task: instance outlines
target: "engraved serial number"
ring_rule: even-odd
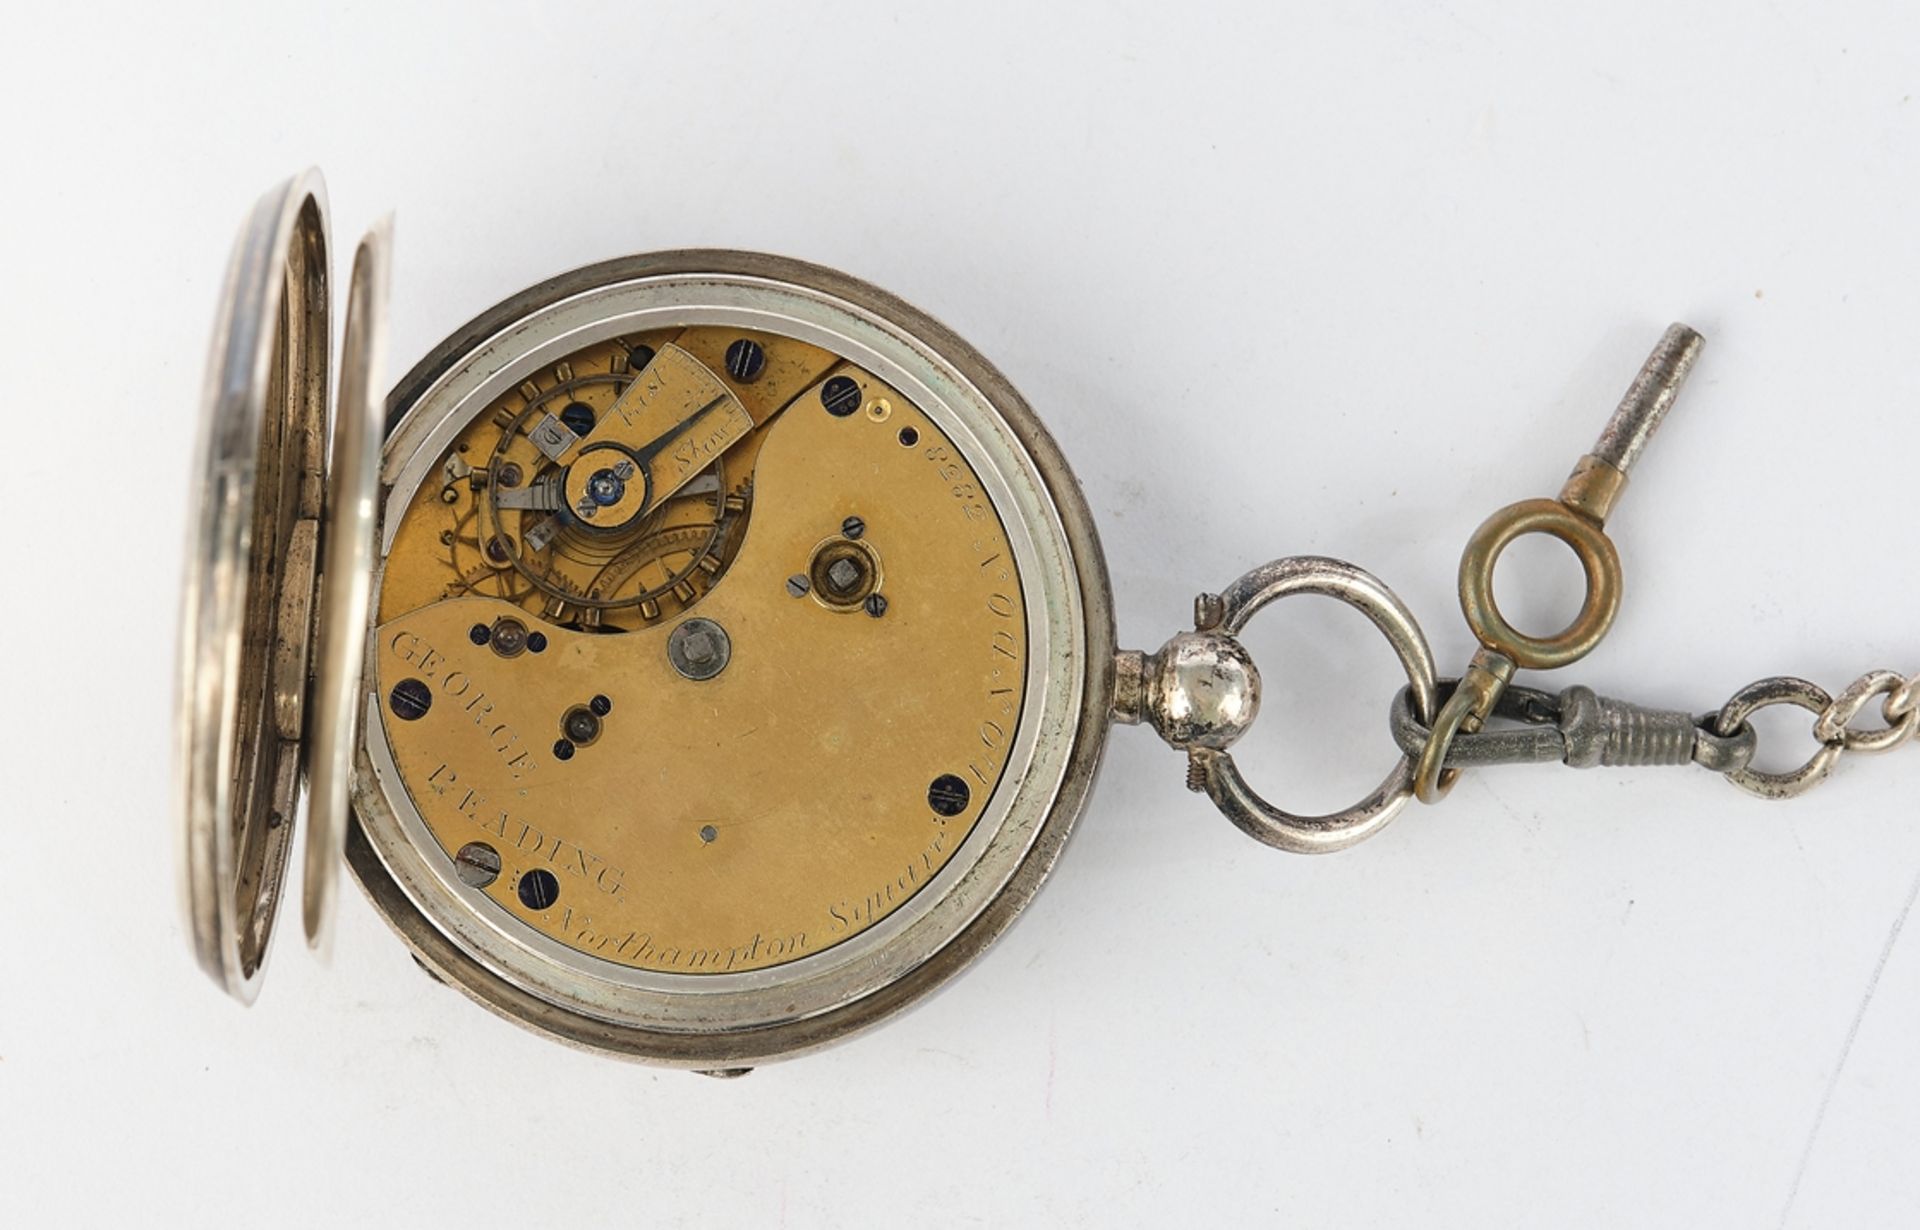
[[[924,459],[937,467],[936,472],[940,480],[948,485],[948,493],[957,503],[963,516],[970,521],[987,521],[991,514],[983,495],[972,478],[971,469],[945,445],[935,444],[925,449],[922,454]]]

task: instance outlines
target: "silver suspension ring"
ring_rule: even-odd
[[[1307,594],[1333,598],[1363,613],[1387,639],[1408,678],[1411,703],[1420,720],[1430,726],[1437,706],[1436,672],[1431,651],[1410,610],[1386,585],[1370,573],[1342,560],[1307,556],[1276,560],[1250,571],[1218,595],[1202,594],[1196,601],[1195,632],[1176,634],[1157,654],[1121,653],[1116,684],[1116,717],[1122,721],[1148,720],[1172,746],[1189,752],[1189,787],[1205,792],[1238,828],[1267,845],[1294,853],[1326,853],[1347,848],[1384,828],[1413,795],[1414,763],[1404,755],[1376,789],[1355,805],[1326,815],[1304,816],[1276,807],[1253,790],[1226,749],[1249,728],[1258,708],[1259,675],[1237,635],[1257,611],[1281,598]]]

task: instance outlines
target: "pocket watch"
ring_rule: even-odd
[[[267,193],[244,223],[223,287],[205,390],[180,633],[177,798],[188,933],[202,969],[243,1003],[257,995],[304,806],[302,917],[309,943],[324,947],[342,863],[427,972],[516,1024],[606,1054],[726,1075],[814,1049],[887,1019],[956,975],[1015,920],[1049,874],[1087,800],[1112,724],[1146,722],[1187,759],[1188,781],[1250,835],[1286,851],[1336,851],[1378,831],[1413,798],[1437,802],[1459,773],[1504,763],[1700,764],[1773,797],[1810,787],[1847,751],[1887,750],[1920,733],[1920,679],[1872,671],[1836,697],[1801,680],[1765,680],[1708,716],[1645,709],[1575,687],[1548,694],[1512,680],[1574,662],[1602,638],[1620,601],[1620,562],[1603,524],[1701,348],[1691,329],[1670,330],[1558,497],[1512,504],[1482,526],[1461,563],[1462,607],[1482,647],[1458,680],[1439,678],[1420,625],[1388,587],[1355,565],[1311,556],[1277,560],[1196,601],[1194,625],[1152,654],[1118,649],[1106,569],[1089,509],[1060,449],[1010,383],[968,344],[915,308],[846,274],[780,257],[715,249],[651,253],[580,268],[518,293],[459,328],[386,391],[384,331],[391,229],[376,225],[354,255],[336,380],[332,366],[328,212],[320,175],[308,171]],[[1380,628],[1409,678],[1392,707],[1391,771],[1373,795],[1332,816],[1295,816],[1253,792],[1227,750],[1258,714],[1260,674],[1236,634],[1268,602],[1306,592],[1346,601]],[[1552,638],[1522,635],[1498,614],[1488,579],[1503,546],[1526,532],[1560,536],[1582,559],[1589,595],[1574,625]],[[1751,712],[1779,702],[1815,712],[1815,754],[1793,775],[1756,772]]]

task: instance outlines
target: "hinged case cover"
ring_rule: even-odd
[[[369,235],[356,262],[331,463],[326,455],[331,307],[325,185],[311,170],[265,194],[244,224],[227,271],[215,324],[195,463],[180,631],[175,773],[188,927],[198,960],[211,977],[244,1003],[254,998],[283,890],[302,778],[316,785],[307,872],[309,936],[323,937],[338,864],[368,600],[377,457],[386,254],[385,225]]]

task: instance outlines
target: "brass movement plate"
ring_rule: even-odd
[[[765,969],[819,953],[868,929],[910,899],[952,859],[998,786],[1023,707],[1028,617],[1006,528],[959,449],[904,393],[826,350],[778,335],[701,325],[623,336],[582,347],[501,395],[458,431],[394,529],[380,585],[370,681],[400,780],[444,857],[505,916],[575,951],[638,970],[698,976]],[[644,430],[609,426],[637,377],[662,355],[660,389]],[[610,530],[579,516],[581,458],[592,457],[605,506],[622,514]],[[687,673],[687,656],[722,652],[725,664],[709,679]],[[738,401],[734,409],[673,389],[711,383]],[[687,430],[650,457],[640,446],[685,422]],[[566,422],[573,442],[537,431]]]

